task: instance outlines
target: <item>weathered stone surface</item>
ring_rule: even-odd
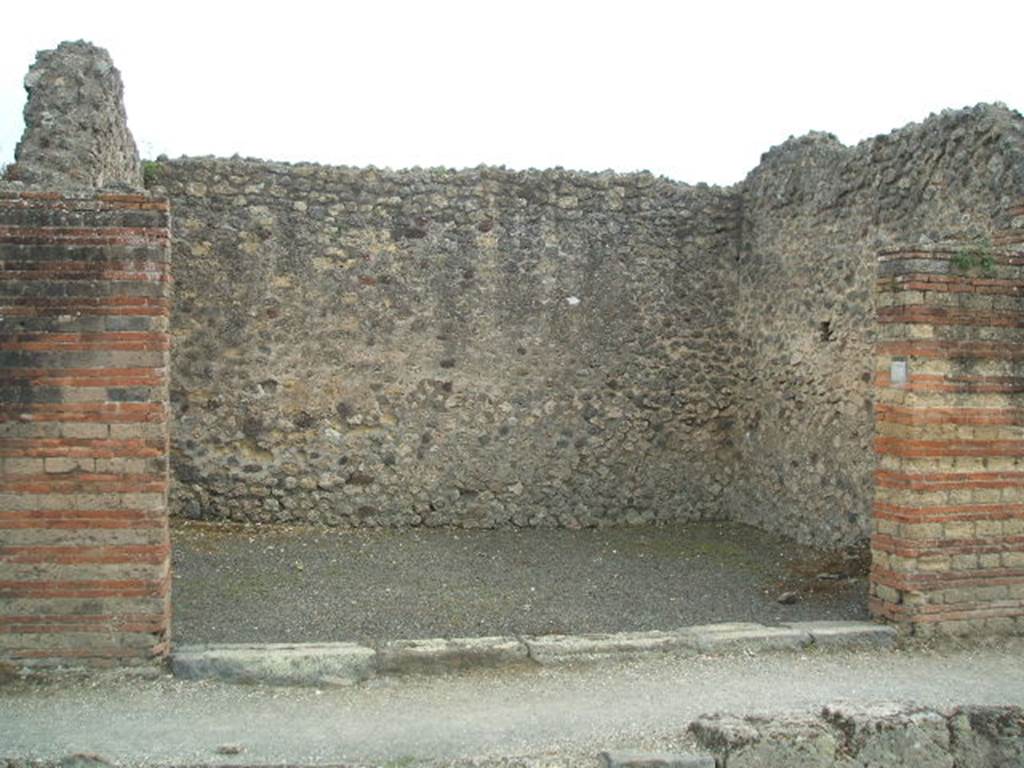
[[[795,650],[809,645],[812,641],[809,633],[801,629],[790,627],[773,627],[752,623],[723,623],[690,627],[680,633],[686,637],[689,644],[693,647],[707,653],[739,651],[745,650],[752,652],[779,650]]]
[[[927,709],[895,704],[861,706],[841,705],[828,707],[818,716],[753,717],[743,718],[720,715],[702,717],[688,727],[700,747],[714,754],[720,768],[793,768],[797,766],[832,768],[1008,768],[1024,764],[1024,714],[1019,707],[965,707],[948,714]]]
[[[837,765],[838,739],[825,723],[805,718],[738,718],[720,715],[700,719],[691,724],[690,731],[697,739],[700,746],[714,752],[723,768],[832,768]]]
[[[651,176],[495,169],[383,171],[231,160],[185,159],[160,163],[152,177],[172,197],[175,214],[174,415],[174,509],[185,516],[263,522],[307,521],[336,526],[587,526],[715,517],[733,470],[722,454],[729,424],[729,376],[738,347],[731,336],[728,276],[738,211],[735,197],[721,189],[685,186]]]
[[[482,637],[478,638],[468,638],[409,640],[388,642],[378,650],[376,664],[380,674],[435,674],[470,669],[502,666],[529,662],[527,647],[522,641],[512,637]]]
[[[690,753],[661,753],[626,751],[611,751],[601,753],[600,758],[604,768],[715,768],[716,764],[714,757],[707,755],[701,755]]]
[[[894,645],[898,636],[898,630],[893,626],[870,622],[840,621],[815,621],[811,622],[787,622],[786,626],[808,634],[815,646],[824,646],[861,647],[865,646],[882,647],[890,647]]]
[[[970,768],[974,766],[984,766],[994,768],[1011,768],[1024,765],[1024,713],[1019,708],[974,706],[961,708],[954,712],[949,720],[952,750],[956,768]]]
[[[648,632],[628,632],[605,634],[573,635],[549,635],[524,638],[531,658],[541,664],[555,664],[582,661],[590,661],[608,657],[617,659],[652,653],[695,653],[690,636],[684,632],[671,632],[652,631]]]
[[[121,77],[106,50],[79,41],[61,43],[56,49],[41,51],[25,79],[28,98],[24,112],[25,132],[15,151],[15,164],[8,170],[8,178],[34,185],[60,189],[126,187],[140,190],[142,184],[140,164],[135,143],[127,127]]]
[[[852,767],[867,768],[874,766],[904,766],[916,768],[953,768],[954,762],[950,747],[950,736],[946,718],[937,712],[924,709],[909,709],[896,705],[859,706],[849,705],[827,706],[822,717],[836,728],[844,737],[844,751],[851,756],[848,764]]]
[[[650,175],[500,169],[387,171],[241,160],[181,159],[148,167],[147,184],[171,197],[176,218],[174,511],[192,517],[267,522],[305,521],[335,526],[584,526],[726,517],[781,531],[806,543],[838,547],[866,537],[872,484],[871,304],[875,252],[891,243],[992,234],[994,217],[1024,195],[1024,120],[1005,106],[983,106],[942,114],[848,148],[828,134],[813,133],[770,150],[745,181],[731,188],[693,187]],[[10,175],[19,182],[56,188],[139,185],[139,159],[125,121],[120,77],[104,50],[78,41],[41,53],[27,78],[26,130]]]
[[[1024,195],[1024,120],[1003,106],[944,113],[850,148],[823,133],[792,140],[772,150],[744,182],[730,189],[692,187],[649,176],[493,169],[386,171],[201,158],[163,162],[153,168],[151,184],[174,200],[177,228],[175,511],[211,519],[320,522],[330,525],[578,526],[731,517],[827,547],[850,544],[867,534],[872,483],[872,359],[874,254],[887,243],[987,230],[1003,205]]]
[[[209,678],[242,683],[257,683],[275,685],[349,685],[363,681],[375,675],[376,652],[370,648],[351,643],[310,643],[306,644],[233,644],[179,647],[171,656],[171,667],[176,676],[191,679]]]
[[[1024,194],[1024,120],[1014,111],[995,105],[942,113],[848,148],[831,135],[817,133],[790,140],[766,153],[759,165],[738,188],[743,200],[743,225],[737,265],[736,329],[745,346],[734,384],[736,414],[732,462],[742,469],[723,497],[723,505],[739,521],[785,532],[802,541],[832,547],[863,538],[868,532],[872,498],[874,288],[876,253],[890,244],[992,234],[994,217]]]

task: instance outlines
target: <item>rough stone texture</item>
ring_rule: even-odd
[[[718,764],[723,768],[830,768],[835,765],[839,746],[839,737],[826,724],[814,719],[793,717],[763,718],[749,717],[744,719],[722,715],[701,718],[690,725],[689,730],[696,737],[700,747],[715,754]]]
[[[139,158],[135,143],[127,127],[121,77],[106,50],[80,41],[61,43],[56,49],[41,51],[25,79],[28,98],[24,112],[25,132],[15,151],[15,163],[8,171],[8,179],[50,188],[116,188],[141,189],[142,179]]]
[[[720,189],[679,185],[653,176],[510,171],[492,168],[393,172],[234,160],[187,159],[160,163],[150,177],[174,202],[177,293],[174,327],[174,505],[178,514],[213,519],[316,522],[331,525],[583,526],[714,517],[736,468],[726,461],[731,367],[738,348],[731,332],[733,240],[739,218],[736,196]]]
[[[1024,749],[1024,714],[1018,707],[967,707],[944,713],[924,708],[893,704],[862,707],[843,705],[828,707],[817,717],[738,718],[725,715],[705,716],[692,723],[689,729],[701,748],[715,754],[720,768],[793,768],[799,766],[826,768],[1006,768],[1019,765]]]
[[[179,508],[199,516],[363,524],[568,524],[731,515],[820,544],[844,544],[866,533],[870,463],[871,254],[892,240],[989,230],[993,210],[1024,189],[1022,119],[1001,106],[944,113],[848,149],[826,134],[811,134],[771,150],[744,183],[731,190],[692,188],[651,177],[498,170],[385,172],[235,161],[177,161],[154,168],[152,181],[171,194],[181,214],[178,411],[186,428],[176,446]],[[25,81],[30,95],[14,178],[54,186],[139,184],[138,158],[125,124],[120,77],[104,50],[80,41],[42,52]]]
[[[970,768],[974,766],[991,766],[995,768],[1013,768],[1024,764],[1024,713],[1014,708],[962,707],[949,718],[950,739],[955,757],[955,767],[960,768]]]
[[[185,159],[155,165],[149,182],[175,202],[179,296],[175,327],[175,511],[211,519],[323,522],[332,525],[580,525],[730,517],[828,547],[850,544],[868,533],[872,487],[872,367],[874,254],[893,240],[988,231],[999,208],[1024,190],[1024,120],[1003,106],[944,113],[850,148],[823,133],[792,140],[770,151],[745,182],[730,189],[694,188],[650,176],[493,170],[389,172],[237,160]]]
[[[737,335],[745,342],[744,365],[737,367],[735,453],[730,461],[741,469],[722,500],[725,508],[740,521],[786,532],[800,540],[830,546],[848,543],[868,534],[872,496],[873,364],[875,255],[881,248],[894,243],[991,233],[994,217],[1024,193],[1024,119],[1002,106],[982,106],[947,112],[848,148],[828,134],[813,134],[789,141],[767,153],[739,189],[743,199],[743,231],[737,268],[740,285],[736,301]]]
[[[843,736],[844,751],[851,756],[848,764],[859,767],[908,765],[917,768],[953,768],[954,762],[950,747],[950,735],[946,716],[926,709],[904,709],[896,705],[867,707],[841,705],[826,708],[822,714],[823,718],[835,727]]]

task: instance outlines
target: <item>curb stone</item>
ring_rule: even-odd
[[[374,673],[375,651],[370,648],[352,643],[311,643],[307,644],[231,644],[182,647],[171,656],[171,667],[175,676],[189,679],[212,678],[233,682],[279,685],[350,685],[369,679]]]
[[[531,636],[524,639],[532,659],[541,665],[554,664],[582,660],[591,660],[612,656],[622,658],[648,653],[663,652],[697,654],[685,632],[666,632],[653,631],[648,632],[601,634]]]
[[[690,627],[674,631],[629,632],[608,634],[530,636],[524,637],[443,638],[391,641],[376,649],[354,643],[236,644],[179,646],[171,656],[171,669],[176,676],[189,679],[211,678],[232,682],[278,685],[351,685],[379,676],[414,674],[441,674],[480,668],[508,667],[519,664],[557,665],[566,663],[626,659],[655,653],[693,656],[704,653],[795,651],[817,646],[831,650],[872,647],[887,648],[895,644],[897,633],[895,627],[867,622],[821,621],[768,626],[751,623],[725,623]]]
[[[750,623],[727,623],[691,627],[685,630],[695,647],[702,652],[721,652],[731,650],[742,650],[758,652],[769,650],[798,650],[810,645],[813,641],[809,632],[787,626],[773,627]]]
[[[895,645],[899,633],[895,626],[864,622],[821,621],[817,622],[787,622],[785,626],[809,633],[815,646],[865,647],[863,646],[890,647]]]
[[[511,637],[483,637],[476,638],[434,639],[393,641],[385,644],[378,651],[376,657],[376,668],[379,674],[422,674],[441,673],[476,668],[505,666],[517,663],[530,663],[527,645],[519,639]]]

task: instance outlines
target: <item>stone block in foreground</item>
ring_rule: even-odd
[[[714,756],[703,754],[683,753],[620,751],[601,752],[600,758],[603,768],[716,768],[716,762]]]
[[[688,729],[700,749],[713,754],[724,768],[834,768],[858,766],[913,766],[917,768],[952,768],[956,766],[1018,766],[1024,764],[1024,712],[1018,707],[963,707],[947,712],[897,703],[882,703],[865,706],[842,704],[827,707],[819,714],[738,717],[719,714],[700,717]]]

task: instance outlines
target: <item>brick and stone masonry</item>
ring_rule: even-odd
[[[139,158],[124,116],[121,79],[107,52],[82,41],[41,52],[26,78],[25,132],[0,191],[0,661],[18,666],[140,664],[162,657],[168,651],[170,611],[170,547],[167,522],[170,229],[168,202],[142,193]]]
[[[348,525],[581,526],[693,519],[733,518],[831,548],[859,541],[867,528],[872,495],[872,438],[877,452],[872,609],[919,632],[1024,631],[1024,318],[1024,202],[1006,207],[1024,193],[1024,117],[998,104],[946,113],[850,148],[824,133],[791,140],[769,152],[747,180],[730,188],[693,187],[650,175],[493,169],[388,171],[211,159],[164,160],[147,165],[148,196],[122,104],[122,81],[107,52],[79,41],[40,53],[27,78],[26,132],[0,185],[0,665],[141,664],[166,655],[169,641],[168,438],[170,337],[175,337],[175,497],[178,514],[202,518]],[[170,213],[174,206],[179,301],[169,326]],[[871,310],[874,254],[882,248],[877,318]],[[939,245],[889,248],[919,237]]]
[[[0,191],[0,588],[0,658],[18,664],[133,664],[162,656],[168,650],[170,548],[167,525],[169,312],[169,215],[167,202],[139,194],[67,193]]]
[[[879,256],[877,304],[876,435],[877,470],[875,490],[871,608],[875,615],[906,624],[915,634],[1009,632],[1024,630],[1024,291],[1023,204],[1009,209],[1008,227],[983,240],[887,250]]]

